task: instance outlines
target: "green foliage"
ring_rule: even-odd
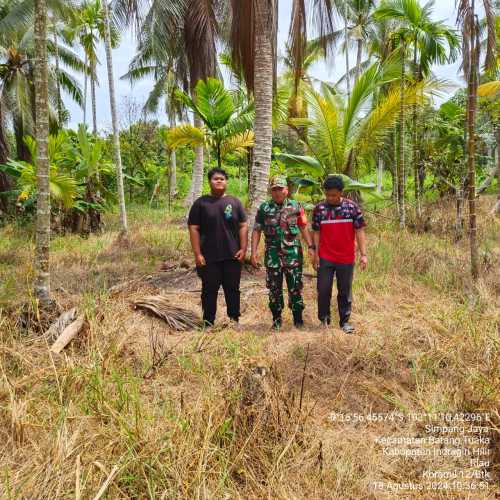
[[[302,192],[307,191],[314,193],[321,191],[321,182],[325,177],[325,173],[323,167],[319,161],[313,157],[296,155],[284,153],[274,153],[274,158],[287,166],[286,172],[290,181],[301,189]],[[355,180],[344,174],[336,174],[343,178],[344,184],[344,191],[349,192],[358,191],[376,195],[375,191],[376,185],[372,183],[362,183]]]
[[[330,173],[346,173],[349,162],[353,162],[359,171],[364,171],[366,166],[374,164],[375,157],[395,125],[401,104],[398,88],[390,88],[383,97],[379,95],[380,89],[394,82],[398,75],[398,61],[392,58],[384,64],[375,63],[363,73],[354,86],[350,97],[346,100],[328,85],[323,84],[319,92],[310,86],[305,93],[308,103],[309,117],[289,120],[296,127],[302,126],[307,128],[307,132],[302,141],[311,156],[301,157],[281,156],[282,161],[288,164],[298,163],[305,174],[323,178]],[[426,89],[423,83],[408,88],[404,106],[408,106],[420,100]]]
[[[77,194],[77,184],[74,178],[63,171],[60,162],[61,158],[64,156],[67,144],[64,140],[65,133],[61,132],[56,136],[49,136],[49,143],[50,181],[50,192],[55,201],[60,203],[66,208],[70,208],[74,205]],[[0,170],[4,171],[16,179],[18,191],[18,202],[25,204],[31,204],[33,199],[36,195],[37,178],[36,175],[36,162],[32,163],[10,159],[5,165],[0,165]],[[36,158],[36,143],[31,137],[27,136],[25,142],[30,152],[31,158]]]
[[[193,111],[203,122],[204,128],[195,127],[189,124],[183,124],[172,129],[169,134],[169,145],[174,149],[181,145],[190,145],[194,147],[205,144],[213,148],[220,167],[224,157],[230,153],[243,153],[253,145],[253,135],[252,129],[254,116],[253,103],[247,104],[240,94],[231,92],[225,89],[222,81],[214,78],[209,78],[205,81],[201,79],[196,86],[194,99],[182,91],[176,93],[177,97],[185,106]]]

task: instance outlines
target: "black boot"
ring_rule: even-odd
[[[295,327],[300,328],[304,326],[304,322],[302,316],[302,311],[293,311],[293,315],[294,325]]]
[[[280,330],[282,326],[282,321],[281,314],[273,314],[273,318],[272,329],[275,330]]]

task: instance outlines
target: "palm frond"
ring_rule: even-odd
[[[184,37],[185,51],[189,62],[190,82],[193,88],[199,81],[215,75],[217,70],[216,49],[216,41],[219,30],[218,24],[215,13],[215,4],[214,0],[187,0],[184,23]]]
[[[382,99],[362,122],[357,131],[356,129],[354,142],[357,154],[362,157],[373,156],[393,128],[397,120],[401,107],[401,95],[398,88],[392,88]],[[432,86],[426,82],[419,82],[406,90],[405,95],[405,108],[409,110],[412,105],[421,102],[425,94],[426,84],[430,93]]]
[[[477,92],[478,96],[483,97],[498,97],[500,93],[500,81],[496,80],[498,81],[494,81],[488,82],[483,84],[478,87]]]
[[[54,75],[58,80],[62,89],[81,107],[83,107],[83,93],[79,83],[72,75],[63,70],[59,69],[59,73],[57,75],[55,70]]]
[[[183,145],[189,145],[193,147],[205,145],[205,135],[204,131],[190,124],[183,124],[176,127],[171,128],[168,135],[168,144],[171,149],[176,149]]]
[[[308,147],[312,150],[314,155],[332,171],[339,171],[342,167],[344,160],[344,156],[345,138],[343,132],[342,125],[341,110],[337,98],[328,90],[326,86],[322,86],[323,96],[312,88],[306,90],[306,96],[310,109],[311,116],[314,121],[309,130],[310,139],[307,142]]]
[[[193,109],[200,117],[209,129],[214,130],[221,128],[226,124],[235,111],[234,102],[229,92],[225,89],[222,81],[214,78],[208,78],[206,81],[200,80],[196,86],[195,92],[196,98],[196,103],[188,104],[189,100],[185,99],[185,104]]]
[[[65,174],[59,173],[56,167],[51,167],[50,178],[49,180],[51,196],[60,201],[66,208],[70,208],[73,206],[77,192],[77,188],[76,181],[71,177]]]
[[[221,156],[224,157],[228,154],[234,153],[238,154],[243,155],[247,153],[249,148],[253,147],[254,143],[254,133],[250,130],[232,136],[222,142],[221,149]]]
[[[201,321],[193,312],[180,308],[171,304],[169,300],[165,297],[160,295],[148,296],[140,298],[134,301],[134,307],[137,308],[146,310],[152,313],[156,316],[164,320],[170,328],[179,331],[186,331],[195,329],[201,326]]]

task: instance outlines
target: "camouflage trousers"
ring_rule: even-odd
[[[302,296],[303,281],[302,280],[302,266],[289,267],[281,266],[279,267],[266,267],[266,285],[269,290],[269,306],[273,316],[279,316],[284,308],[283,289],[283,276],[285,276],[288,290],[288,305],[293,312],[301,312],[304,308],[304,304]]]

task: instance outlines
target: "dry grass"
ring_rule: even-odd
[[[30,282],[30,248],[21,230],[2,228],[1,257],[12,255],[12,261],[1,261],[0,276],[4,279],[0,297],[5,307],[0,312],[0,498],[93,498],[104,488],[104,498],[285,498],[388,498],[396,495],[375,491],[374,481],[424,483],[423,470],[471,470],[469,458],[436,456],[426,460],[384,455],[377,436],[422,436],[426,422],[385,420],[381,422],[331,421],[331,414],[399,413],[403,415],[444,412],[491,412],[489,489],[481,493],[425,491],[399,494],[403,498],[495,498],[500,478],[500,418],[499,293],[498,222],[486,220],[493,232],[483,229],[483,280],[473,288],[467,274],[467,242],[452,246],[450,235],[399,233],[375,220],[371,222],[369,271],[355,274],[355,321],[359,334],[349,337],[334,328],[328,332],[315,325],[314,280],[306,279],[306,330],[294,330],[287,315],[282,333],[270,334],[263,275],[245,273],[242,288],[244,311],[239,332],[221,326],[212,332],[171,332],[161,320],[133,310],[133,301],[144,294],[161,293],[175,299],[179,305],[199,314],[198,282],[193,272],[183,269],[155,272],[162,260],[177,261],[186,254],[187,240],[182,227],[168,226],[158,217],[149,223],[138,215],[134,222],[130,246],[115,246],[113,232],[83,240],[71,237],[54,241],[54,290],[63,310],[76,305],[87,315],[84,331],[60,356],[51,355],[44,339],[18,321]]]

